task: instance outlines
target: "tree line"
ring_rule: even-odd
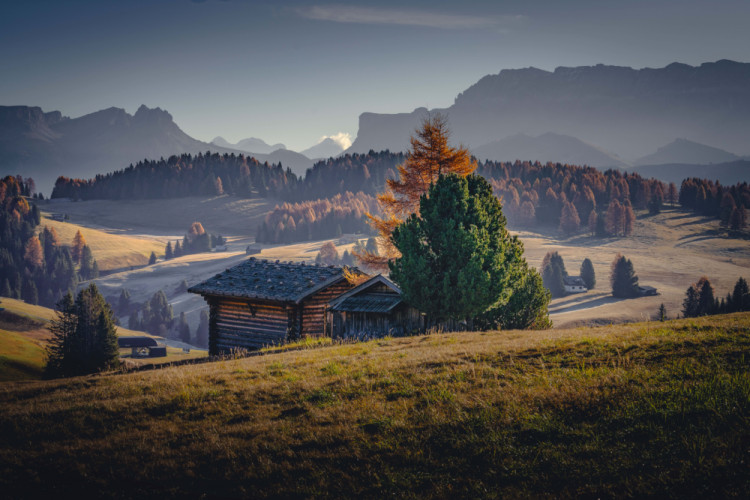
[[[98,277],[99,270],[90,248],[79,230],[68,246],[63,244],[54,228],[45,227],[40,231],[41,214],[35,203],[29,204],[27,196],[33,193],[33,180],[9,176],[0,180],[0,296],[24,300],[29,303],[52,307],[69,291],[73,292],[80,280],[88,280]]]
[[[361,192],[355,194],[347,192],[334,195],[330,198],[278,205],[268,213],[256,231],[256,243],[289,243],[301,241],[331,238],[337,237],[344,233],[369,233],[370,229],[365,214],[370,213],[378,213],[377,201],[374,197]]]
[[[285,198],[295,191],[299,178],[289,169],[284,169],[281,164],[262,163],[252,157],[242,155],[207,153],[174,155],[167,159],[151,160],[145,159],[124,169],[110,173],[97,175],[94,179],[73,179],[62,176],[58,178],[50,198],[67,198],[84,200],[97,199],[127,200],[132,199],[171,198],[204,195],[220,195],[225,193],[243,197],[272,196]]]
[[[732,291],[727,293],[726,297],[715,297],[714,289],[707,277],[703,276],[695,283],[690,286],[686,291],[682,312],[684,317],[695,317],[708,315],[730,313],[744,311],[750,311],[750,292],[747,281],[741,276],[737,281]]]
[[[684,179],[681,185],[679,195],[679,201],[682,206],[690,209],[700,214],[721,219],[721,225],[736,231],[744,229],[747,225],[747,212],[750,207],[750,186],[746,181],[732,186],[722,186],[718,181],[696,178]]]

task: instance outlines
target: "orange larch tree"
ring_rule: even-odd
[[[76,264],[80,263],[84,246],[87,244],[80,230],[78,230],[75,235],[71,247],[71,255],[73,260]]]
[[[466,148],[462,146],[455,148],[448,146],[449,134],[446,117],[441,114],[433,114],[424,119],[421,126],[410,139],[411,148],[404,163],[398,166],[398,179],[389,178],[386,182],[386,190],[377,196],[382,216],[367,213],[371,226],[377,231],[379,254],[362,250],[355,254],[360,263],[372,270],[386,271],[388,261],[400,257],[399,253],[391,241],[392,231],[411,214],[418,213],[420,197],[425,194],[441,175],[451,173],[464,177],[470,174],[476,169],[477,165]]]

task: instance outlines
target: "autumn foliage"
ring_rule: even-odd
[[[398,177],[386,179],[386,190],[377,196],[381,214],[368,213],[371,225],[379,236],[380,255],[365,251],[357,254],[358,259],[369,268],[387,270],[387,263],[400,255],[390,239],[395,228],[411,214],[418,214],[420,200],[441,175],[453,173],[465,178],[476,169],[476,163],[467,149],[462,146],[455,148],[448,145],[449,136],[446,117],[437,113],[425,119],[410,140],[411,147],[404,162],[397,167]]]

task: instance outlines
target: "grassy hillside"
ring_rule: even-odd
[[[340,345],[140,373],[4,386],[0,399],[0,485],[9,497],[35,497],[64,488],[83,496],[106,497],[283,497],[701,497],[744,496],[750,487],[750,313],[718,317],[584,329],[445,334]]]
[[[72,241],[77,231],[80,230],[86,242],[90,247],[94,257],[98,263],[100,270],[120,269],[125,267],[147,265],[152,250],[159,256],[163,256],[166,242],[151,238],[143,238],[118,235],[65,222],[61,222],[43,218],[40,225],[40,230],[45,226],[53,227],[58,233],[61,243],[69,245]]]
[[[45,350],[50,334],[46,327],[49,320],[55,317],[54,310],[3,297],[0,301],[0,382],[41,379],[45,362]],[[193,350],[189,353],[184,353],[181,349],[168,347],[166,358],[127,358],[127,363],[135,365],[168,363],[180,360],[206,356],[206,352]],[[118,336],[153,336],[143,332],[130,330],[122,327],[117,327]],[[126,349],[123,354],[129,354]]]

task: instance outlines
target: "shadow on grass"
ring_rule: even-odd
[[[557,304],[554,309],[549,309],[549,314],[555,314],[571,312],[581,310],[588,309],[620,302],[629,299],[623,298],[619,298],[609,295],[599,295],[599,296],[589,298],[592,300],[580,301],[571,301],[570,305],[562,305],[564,306],[559,308]]]

